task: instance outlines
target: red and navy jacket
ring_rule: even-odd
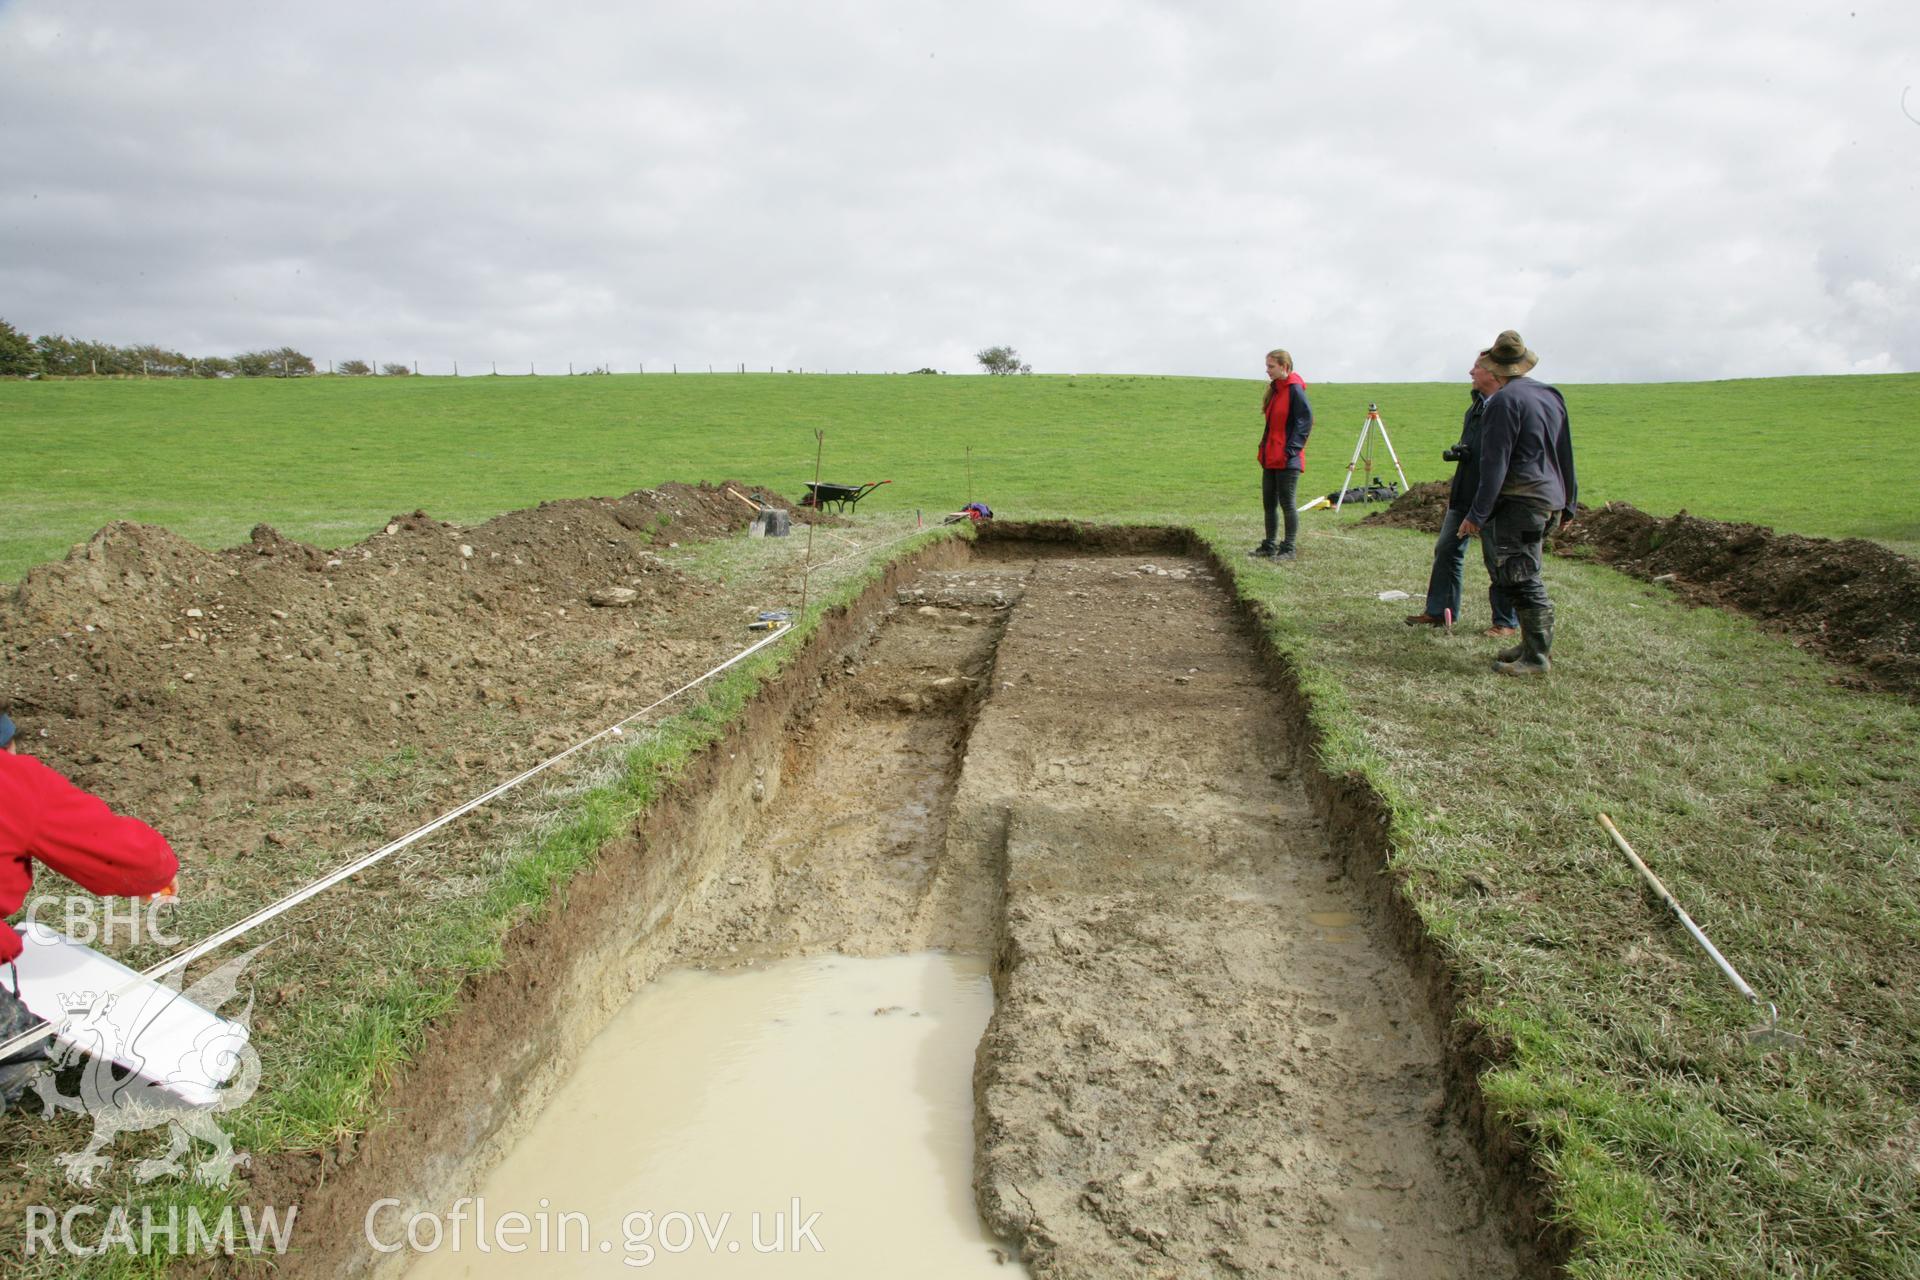
[[[1306,396],[1304,379],[1296,372],[1289,372],[1285,380],[1273,380],[1263,404],[1265,427],[1258,451],[1258,459],[1264,469],[1304,471],[1304,452],[1312,426],[1312,413]]]
[[[165,839],[142,821],[114,814],[107,804],[32,757],[0,751],[0,920],[19,910],[33,884],[32,860],[37,859],[87,890],[102,895],[145,896],[165,888],[176,876],[179,862]],[[24,947],[12,926],[0,922],[0,963],[14,961]]]

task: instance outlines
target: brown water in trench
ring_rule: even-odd
[[[1017,1240],[1035,1275],[1225,1275],[1263,1269],[1298,1275],[1510,1276],[1517,1268],[1486,1208],[1476,1160],[1445,1114],[1440,1056],[1402,961],[1335,864],[1301,789],[1279,699],[1206,566],[1191,559],[1052,556],[922,576],[791,739],[785,767],[755,783],[762,816],[680,913],[677,957],[688,966],[730,967],[827,952],[881,956],[933,947],[996,956],[997,1007],[976,1068],[979,1201],[991,1227]]]
[[[985,958],[917,953],[885,957],[812,956],[723,973],[682,968],[645,987],[589,1047],[538,1123],[489,1177],[459,1219],[418,1228],[415,1243],[433,1245],[409,1271],[410,1280],[479,1280],[520,1274],[533,1258],[544,1277],[614,1276],[638,1269],[674,1276],[896,1276],[909,1258],[917,1275],[949,1277],[1017,1274],[980,1220],[972,1195],[972,1057],[993,1005]],[[406,1239],[407,1219],[396,1213],[375,1224],[384,1244]],[[500,1228],[516,1213],[530,1228],[506,1250]]]

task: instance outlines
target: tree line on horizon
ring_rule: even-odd
[[[158,377],[292,377],[316,374],[316,362],[296,348],[284,347],[242,352],[232,356],[193,357],[152,344],[125,346],[46,333],[35,338],[0,318],[0,376],[27,377],[141,376]],[[362,361],[351,361],[341,367],[343,373],[370,374],[373,370]],[[389,364],[384,371],[389,374],[411,374],[410,367]]]

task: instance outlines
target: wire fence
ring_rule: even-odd
[[[763,366],[741,362],[724,365],[683,363],[675,361],[636,361],[628,366],[609,361],[592,363],[559,362],[543,367],[537,362],[460,361],[422,362],[417,360],[405,365],[329,361],[323,373],[336,376],[390,376],[394,375],[471,377],[480,376],[588,376],[622,374],[744,376],[754,374],[800,374],[834,376],[895,375],[938,375],[947,372],[927,367],[911,370],[789,367]]]
[[[678,362],[635,362],[630,368],[607,363],[558,362],[545,368],[534,362],[503,364],[497,361],[389,362],[347,361],[316,362],[313,368],[272,369],[264,372],[163,367],[51,373],[41,372],[12,377],[0,374],[0,380],[66,381],[114,380],[296,378],[319,377],[509,377],[630,375],[693,376],[744,376],[756,373],[819,376],[887,376],[944,375],[947,371],[928,367],[904,371],[761,366],[738,363],[726,366],[682,364]]]

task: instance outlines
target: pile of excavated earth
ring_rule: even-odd
[[[740,639],[766,584],[703,581],[671,568],[661,551],[745,530],[754,512],[721,485],[671,485],[619,498],[551,502],[464,529],[417,512],[396,517],[360,544],[331,551],[289,540],[261,524],[245,546],[208,552],[154,525],[110,524],[60,562],[33,569],[0,606],[0,691],[32,752],[129,813],[166,816],[166,833],[182,850],[191,875],[210,855],[245,856],[266,845],[339,838],[338,826],[307,830],[291,813],[343,784],[344,763],[400,752],[452,752],[454,770],[484,780],[525,762],[526,748],[575,740],[578,728],[634,709],[636,693],[706,669],[709,656]]]
[[[1553,546],[1563,553],[1586,554],[1636,577],[1665,584],[1691,602],[1741,611],[1851,669],[1856,684],[1920,695],[1920,563],[1862,539],[1831,540],[1778,532],[1761,525],[1715,521],[1680,512],[1670,517],[1653,517],[1621,501],[1596,509],[1582,508],[1579,519],[1554,534]],[[1447,483],[1431,482],[1414,488],[1365,522],[1437,533],[1446,509]]]

